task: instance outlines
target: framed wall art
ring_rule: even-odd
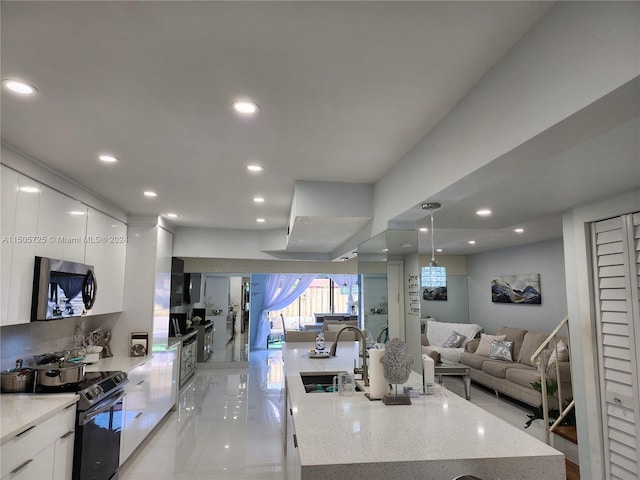
[[[540,274],[517,274],[515,275],[510,275],[495,277],[491,280],[491,295],[493,303],[531,305],[541,305]]]

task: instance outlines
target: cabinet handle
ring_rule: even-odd
[[[620,398],[616,397],[614,397],[613,400],[614,403],[618,405],[622,405],[622,402]]]
[[[298,448],[297,437],[297,435],[295,434],[293,434],[293,438],[294,448]]]
[[[19,466],[13,470],[11,471],[9,475],[11,475],[15,474],[24,468],[33,461],[33,459],[29,459]]]
[[[144,383],[144,380],[139,381],[136,385],[137,386],[138,386]]]
[[[22,436],[23,435],[35,428],[35,425],[34,425],[30,427],[16,435],[16,437]]]
[[[75,432],[74,430],[70,430],[62,436],[61,435],[60,439],[64,439],[74,434]]]
[[[134,419],[138,419],[140,417],[145,413],[143,412],[139,412],[134,418]]]
[[[289,411],[291,416],[293,415],[292,409],[290,407]]]

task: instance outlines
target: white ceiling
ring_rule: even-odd
[[[551,3],[535,2],[1,2],[2,78],[23,78],[39,90],[33,99],[16,98],[2,91],[2,142],[49,166],[130,214],[180,214],[175,225],[256,230],[287,229],[295,180],[373,183],[405,155],[473,86],[541,16]],[[571,166],[584,141],[634,117],[615,111],[616,123],[601,129],[602,112],[592,112],[595,127],[576,123],[564,125],[569,141],[560,141],[550,132],[441,193],[442,211],[437,214],[438,235],[448,253],[465,253],[466,236],[485,235],[492,248],[518,243],[504,229],[518,218],[544,226],[544,240],[561,234],[558,212],[585,199],[581,182],[597,180],[602,196],[633,182],[609,183],[610,172],[591,161],[589,173],[561,167],[558,177],[547,173],[562,161]],[[319,235],[337,227],[347,239],[366,219],[347,225],[301,219],[305,230],[298,230],[292,248],[326,253],[335,249],[336,235]],[[525,165],[527,157],[544,150],[547,166],[524,177],[504,167],[507,161]],[[479,204],[499,204],[510,206],[483,226],[467,213]],[[238,96],[255,100],[261,109],[254,118],[240,118],[229,107]],[[399,226],[420,223],[425,215],[418,205],[397,219]],[[95,157],[107,151],[121,159],[117,165],[103,165]],[[266,167],[262,174],[247,174],[245,165],[256,162]],[[574,188],[558,190],[558,181],[569,179]],[[149,200],[141,194],[146,189],[157,191],[158,197]],[[257,194],[267,199],[261,206],[252,202]],[[629,144],[622,169],[629,171]],[[265,224],[256,224],[256,217],[266,217]]]

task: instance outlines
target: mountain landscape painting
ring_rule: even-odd
[[[519,304],[541,304],[540,279],[540,274],[519,274],[496,277],[492,279],[491,283],[492,303]]]

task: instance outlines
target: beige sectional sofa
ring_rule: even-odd
[[[504,341],[512,342],[511,361],[490,358],[485,350],[484,355],[476,353],[481,341],[477,339],[467,343],[464,351],[460,356],[460,363],[470,367],[472,381],[483,385],[503,394],[535,407],[541,404],[541,394],[531,386],[532,382],[540,382],[540,374],[536,365],[531,362],[531,357],[549,335],[530,332],[519,328],[502,327],[495,334],[499,336],[504,335]],[[553,356],[553,348],[548,349],[542,360],[546,363],[545,370],[547,380],[557,380],[556,361],[559,367],[563,399],[572,396],[570,369],[568,358],[568,342],[564,339],[557,337],[549,346],[554,347],[556,342],[564,341]],[[557,409],[558,402],[550,398],[549,406]]]

